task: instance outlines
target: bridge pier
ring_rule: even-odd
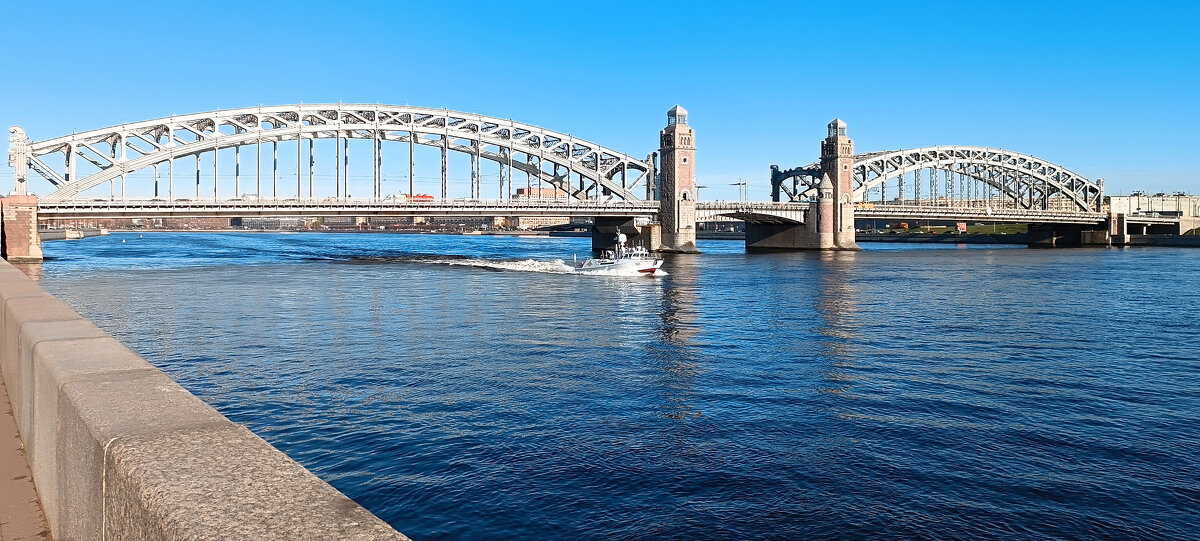
[[[821,143],[821,164],[822,178],[817,188],[818,194],[817,204],[811,205],[806,212],[804,224],[754,223],[747,219],[746,228],[746,249],[752,251],[802,250],[806,249],[829,250],[861,250],[856,243],[854,189],[854,166],[853,143],[847,136],[845,122],[835,118],[828,126],[828,136]],[[783,175],[773,166],[772,170],[773,198],[778,201],[778,189]]]
[[[1028,225],[1029,248],[1049,248],[1095,246],[1109,246],[1113,237],[1110,233],[1108,224],[1099,227],[1079,224],[1032,224]]]
[[[854,188],[854,166],[853,143],[847,135],[846,123],[837,118],[828,124],[828,134],[821,146],[821,167],[827,180],[832,183],[832,193],[831,208],[826,212],[823,197],[821,219],[832,218],[833,248],[827,248],[822,242],[822,249],[852,250],[861,250],[856,242]],[[825,225],[820,230],[825,234]]]
[[[0,198],[0,246],[4,259],[13,262],[32,262],[41,261],[43,257],[37,226],[37,197],[32,195],[15,195]]]
[[[834,213],[835,203],[832,183],[826,174],[818,186],[819,200],[804,212],[804,223],[770,223],[746,221],[745,244],[747,251],[838,250],[835,236]]]
[[[812,245],[812,230],[801,224],[784,224],[756,223],[746,222],[745,243],[747,251],[753,252],[772,251],[793,251],[803,249],[818,249]]]
[[[694,158],[695,152],[694,130],[687,125],[687,111],[678,105],[668,110],[668,125],[660,132],[660,145],[662,190],[660,197],[661,241],[652,249],[665,252],[688,253],[699,253],[696,243],[696,216],[695,203],[696,191]]]
[[[662,245],[660,226],[654,225],[648,225],[638,226],[634,217],[597,217],[594,222],[592,233],[592,251],[597,252],[614,249],[616,243],[615,239],[618,233],[624,233],[630,246],[641,246],[651,250]]]

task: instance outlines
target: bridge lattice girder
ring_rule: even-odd
[[[579,198],[611,195],[626,201],[637,201],[633,190],[650,182],[652,167],[646,162],[567,134],[509,120],[468,113],[408,106],[339,104],[306,104],[232,109],[169,117],[115,126],[31,143],[28,165],[57,189],[43,199],[58,202],[69,200],[87,190],[133,172],[172,160],[229,148],[281,141],[340,137],[407,142],[466,153],[507,165],[528,173]],[[98,171],[79,179],[73,174],[79,159],[92,164]],[[47,165],[41,157],[58,153],[65,155],[62,173]],[[591,181],[591,186],[580,189],[569,186],[571,172]],[[565,169],[560,175],[542,169],[544,162]],[[513,152],[524,154],[528,161],[513,159]],[[497,147],[494,151],[484,150],[488,146]]]
[[[865,201],[868,191],[894,178],[923,169],[936,169],[958,173],[985,183],[995,188],[1022,208],[1033,208],[1051,198],[1060,197],[1071,201],[1079,211],[1096,212],[1102,209],[1103,186],[1060,166],[1032,156],[1001,149],[967,146],[940,146],[923,148],[875,152],[855,155],[855,200]],[[775,175],[773,182],[780,183],[787,177],[805,177],[805,188],[794,194],[783,185],[782,189],[795,199],[808,199],[816,196],[816,184],[820,181],[812,173],[821,171],[818,163],[802,166]]]

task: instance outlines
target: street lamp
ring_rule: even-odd
[[[744,201],[747,197],[746,193],[748,190],[746,181],[742,181],[738,182],[729,184],[732,186],[738,186],[739,201]]]
[[[700,190],[708,188],[708,186],[704,185],[698,185],[694,188],[696,188],[696,196],[695,198],[698,202],[700,199]]]

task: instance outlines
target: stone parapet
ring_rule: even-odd
[[[8,263],[0,261],[0,374],[8,391],[42,504],[55,540],[312,539],[408,539],[244,427],[229,421],[138,355],[52,297]]]

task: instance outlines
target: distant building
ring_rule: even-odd
[[[254,217],[250,218],[235,218],[233,222],[233,227],[243,227],[251,229],[264,230],[289,230],[302,229],[306,228],[306,220],[298,217]]]
[[[1128,196],[1115,195],[1109,197],[1109,205],[1112,214],[1142,215],[1172,217],[1200,217],[1200,196],[1185,195],[1181,194],[1175,195],[1158,194],[1154,195],[1147,195],[1143,192],[1135,192]]]
[[[449,227],[456,227],[460,226],[467,227],[491,227],[495,226],[496,219],[492,217],[481,217],[475,216],[471,217],[463,216],[425,216],[424,223],[429,225]]]
[[[549,226],[562,225],[571,223],[570,217],[536,216],[515,216],[504,219],[506,226],[513,229],[534,229],[545,226]]]
[[[515,199],[520,200],[559,199],[565,199],[569,197],[567,193],[563,190],[558,188],[518,188],[514,196]]]
[[[504,226],[513,229],[535,229],[541,227],[567,224],[571,222],[571,218],[564,216],[511,216],[504,219]],[[513,199],[523,201],[554,200],[566,200],[569,196],[565,190],[553,188],[517,188]]]
[[[231,225],[231,218],[201,218],[172,217],[168,218],[98,218],[76,219],[54,219],[40,220],[42,224],[52,228],[103,228],[116,230],[127,229],[179,229],[218,230],[229,229]]]

